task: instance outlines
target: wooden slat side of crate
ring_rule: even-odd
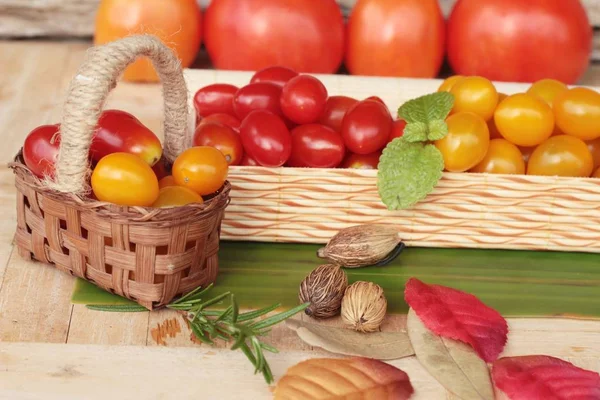
[[[324,243],[342,228],[362,223],[383,223],[395,225],[408,245],[427,247],[493,248],[600,252],[600,179],[460,173],[445,173],[432,194],[409,210],[389,211],[380,201],[376,186],[377,174],[375,170],[231,167],[229,177],[232,184],[231,202],[222,225],[222,239],[279,242]],[[393,111],[407,100],[435,91],[441,80],[354,77],[334,75],[316,75],[323,81],[331,95],[346,95],[359,99],[378,94]],[[186,79],[191,93],[208,84],[219,82],[243,85],[249,81],[252,73],[238,72],[187,70]],[[498,90],[510,94],[526,90],[528,85],[512,83],[496,83]],[[190,118],[190,129],[195,125],[195,118]]]

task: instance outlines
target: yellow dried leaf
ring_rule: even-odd
[[[398,368],[377,360],[357,357],[344,359],[322,358],[309,359],[291,367],[279,381],[275,390],[275,400],[319,400],[336,399],[369,400],[373,399],[382,400],[402,400],[410,398],[413,392],[408,375]]]

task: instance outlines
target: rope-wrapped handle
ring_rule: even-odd
[[[116,81],[125,68],[140,56],[149,57],[157,71],[163,86],[164,106],[164,155],[171,161],[184,150],[186,135],[188,110],[187,106],[188,92],[183,76],[180,62],[173,51],[161,42],[157,37],[150,35],[134,35],[104,45],[91,48],[70,85],[64,107],[60,132],[61,140],[55,178],[46,182],[52,189],[65,193],[82,194],[88,190],[87,177],[89,166],[88,156],[92,138],[109,92],[116,86]]]

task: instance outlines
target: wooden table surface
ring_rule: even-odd
[[[271,392],[260,376],[254,376],[252,369],[241,353],[198,345],[191,340],[191,333],[179,315],[169,310],[137,313],[111,313],[90,311],[82,305],[70,304],[74,278],[41,264],[22,260],[13,249],[12,239],[16,224],[14,178],[6,166],[20,147],[26,134],[39,124],[59,122],[64,93],[89,44],[85,42],[44,42],[0,41],[0,131],[3,135],[0,150],[0,213],[2,220],[0,231],[0,399],[106,399],[144,399],[197,398],[206,399],[271,398]],[[505,355],[548,354],[563,358],[583,367],[600,371],[600,321],[556,319],[510,319],[511,332]],[[131,112],[157,133],[161,133],[162,103],[159,85],[134,85],[121,83],[111,95],[107,106]],[[292,331],[279,325],[267,340],[283,351],[268,357],[277,379],[286,369],[300,360],[326,354],[300,342]],[[407,371],[416,390],[415,399],[442,399],[453,398],[423,370],[413,357],[391,362]],[[590,68],[582,84],[600,85],[600,67]],[[386,330],[402,329],[405,316],[391,316],[384,324]]]

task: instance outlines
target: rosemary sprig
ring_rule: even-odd
[[[258,310],[243,313],[239,313],[239,306],[234,295],[229,292],[224,293],[204,302],[202,297],[213,285],[209,285],[205,288],[198,288],[170,304],[166,307],[173,309],[187,312],[187,316],[192,332],[202,342],[208,344],[214,344],[214,339],[218,338],[228,342],[233,342],[231,349],[240,349],[255,367],[255,373],[261,372],[267,383],[272,383],[274,379],[269,365],[264,355],[264,351],[276,353],[277,349],[260,341],[259,337],[267,333],[269,328],[304,310],[310,303],[305,303],[287,311],[279,313],[263,319],[259,318],[275,310],[280,304],[275,305]],[[207,307],[223,302],[228,297],[231,304],[223,311],[206,310]]]

